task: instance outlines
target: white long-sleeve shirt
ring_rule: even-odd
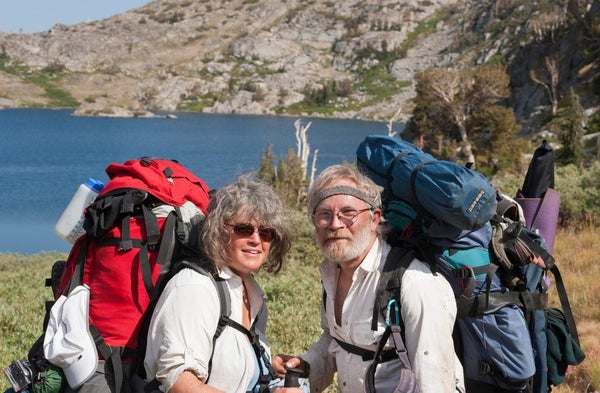
[[[162,385],[161,390],[167,393],[184,370],[191,370],[201,379],[207,378],[208,364],[212,348],[212,341],[220,315],[220,303],[216,287],[208,277],[189,269],[185,269],[178,273],[169,281],[158,302],[149,328],[147,348],[144,365],[149,379],[156,377]],[[212,363],[212,367],[208,384],[225,392],[246,392],[256,368],[256,357],[245,335],[234,328],[226,327],[216,343]],[[242,279],[226,268],[219,276],[224,279],[231,299],[231,319],[242,324]],[[253,323],[264,302],[264,294],[252,276],[249,276],[246,283],[252,312],[251,318]],[[266,315],[257,322],[256,329],[261,343],[267,352],[271,351],[265,335]]]
[[[344,351],[333,338],[373,351],[385,329],[385,322],[379,319],[377,331],[371,331],[372,313],[376,290],[384,263],[391,248],[385,241],[377,240],[361,264],[354,273],[352,284],[343,305],[341,326],[336,323],[334,313],[334,299],[339,271],[337,264],[326,260],[320,267],[326,304],[322,311],[321,320],[323,334],[302,358],[310,364],[310,382],[311,392],[322,392],[331,382],[336,371],[340,393],[363,393],[364,374],[372,361],[363,361],[360,356]],[[464,390],[463,371],[454,349],[452,333],[456,315],[456,303],[451,287],[442,275],[433,275],[428,265],[415,258],[404,274],[401,285],[401,296],[400,300],[402,317],[405,327],[405,345],[421,393],[452,393]],[[375,377],[376,392],[393,392],[398,380],[400,365],[398,359],[379,364]],[[391,339],[385,349],[394,348]]]

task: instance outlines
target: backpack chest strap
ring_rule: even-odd
[[[256,323],[259,319],[258,315],[250,329],[247,329],[242,325],[226,316],[220,318],[225,324],[239,331],[247,336],[254,351],[259,367],[259,378],[258,383],[260,386],[260,392],[267,392],[269,383],[277,377],[275,370],[272,367],[264,347],[260,342],[258,333],[256,331]],[[266,368],[266,372],[264,369],[263,364]]]

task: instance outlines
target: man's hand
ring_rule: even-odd
[[[285,378],[285,373],[288,368],[297,368],[303,371],[303,376],[307,375],[307,363],[299,357],[295,357],[287,355],[277,354],[272,360],[272,366],[280,378]]]

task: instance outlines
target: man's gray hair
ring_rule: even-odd
[[[341,194],[354,196],[364,201],[368,204],[376,208],[381,208],[381,196],[382,188],[375,183],[354,166],[340,165],[334,165],[323,170],[314,182],[307,194],[307,199],[308,213],[312,214],[320,202],[328,196]],[[353,183],[356,191],[351,190],[351,186],[337,186],[331,187],[333,183],[342,179],[347,180]]]

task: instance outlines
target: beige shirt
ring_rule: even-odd
[[[336,371],[340,393],[363,393],[364,376],[371,361],[364,362],[361,357],[343,350],[333,338],[374,351],[379,340],[385,329],[385,324],[380,317],[377,331],[371,331],[372,313],[376,289],[384,262],[391,248],[387,243],[378,240],[354,273],[353,282],[343,305],[341,326],[336,324],[334,314],[334,297],[339,270],[334,262],[324,261],[320,268],[327,303],[321,319],[323,333],[319,341],[312,345],[307,354],[302,356],[310,365],[310,380],[311,392],[320,392],[330,384]],[[456,315],[456,302],[450,285],[442,275],[433,275],[426,264],[415,259],[404,274],[401,286],[401,310],[405,327],[405,343],[412,368],[416,375],[421,393],[449,393],[464,390],[463,371],[454,349],[452,333]],[[376,392],[392,392],[397,385],[400,362],[396,360],[379,364],[376,376]],[[390,339],[386,348],[394,348]]]
[[[169,281],[158,302],[150,324],[146,354],[144,365],[149,381],[155,377],[162,383],[161,390],[167,393],[184,370],[191,370],[200,378],[205,379],[207,375],[213,336],[215,332],[220,314],[220,304],[216,288],[209,278],[190,269],[185,269],[178,273]],[[228,393],[246,392],[255,370],[256,357],[244,334],[231,327],[225,327],[215,346],[210,377],[207,384]],[[242,279],[226,268],[219,276],[225,279],[231,299],[231,319],[242,324]],[[247,281],[248,295],[251,303],[252,321],[254,321],[263,303],[263,293],[252,276]],[[269,353],[270,349],[265,336],[266,315],[257,322],[256,328],[261,343]]]

